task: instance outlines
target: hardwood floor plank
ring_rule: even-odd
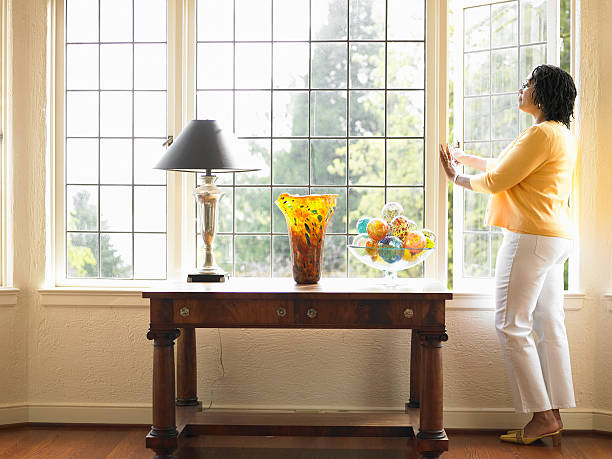
[[[287,437],[201,436],[187,439],[178,453],[179,459],[395,459],[411,459],[415,457],[413,445],[403,438]],[[149,427],[110,426],[78,427],[49,426],[41,427],[25,426],[0,430],[0,459],[149,459],[154,455],[145,446],[144,439]],[[553,447],[549,440],[530,446],[515,445],[499,442],[497,431],[454,431],[450,435],[450,451],[442,455],[442,459],[612,459],[612,436],[586,432],[565,432],[561,447]]]

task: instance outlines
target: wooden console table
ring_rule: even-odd
[[[453,297],[448,291],[423,291],[400,286],[387,288],[377,280],[357,279],[324,279],[319,284],[299,286],[290,279],[234,278],[225,283],[194,283],[166,284],[156,289],[145,290],[142,295],[150,300],[150,328],[146,337],[154,341],[153,370],[153,425],[146,439],[146,445],[156,452],[155,458],[172,458],[182,438],[191,435],[225,435],[362,436],[416,437],[416,449],[423,458],[436,458],[448,449],[448,439],[443,427],[443,385],[441,351],[442,343],[448,339],[445,328],[445,301]],[[255,328],[412,329],[410,364],[410,401],[406,404],[405,413],[286,413],[254,414],[218,413],[202,411],[197,396],[195,328]],[[174,342],[177,338],[176,390],[175,385]]]

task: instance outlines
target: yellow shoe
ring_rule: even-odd
[[[553,446],[559,446],[561,441],[561,429],[555,431],[550,433],[544,434],[540,436],[534,437],[525,437],[524,429],[514,431],[513,433],[508,433],[500,436],[500,440],[511,443],[526,445],[528,445],[546,437],[551,437],[553,442]]]

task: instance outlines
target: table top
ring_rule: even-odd
[[[408,294],[411,299],[438,300],[447,300],[452,298],[452,293],[441,287],[438,281],[431,279],[399,279],[397,285],[390,286],[382,284],[382,279],[356,278],[323,278],[317,284],[301,285],[296,284],[292,278],[269,278],[235,277],[225,282],[190,283],[186,282],[162,282],[150,288],[144,289],[142,294],[144,298],[164,299],[186,297],[203,296],[220,298],[252,293],[260,298],[282,295],[292,297],[296,296],[312,298],[336,296],[377,299],[394,299],[405,298]]]

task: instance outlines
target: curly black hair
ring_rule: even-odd
[[[534,103],[540,107],[547,119],[560,122],[570,128],[570,119],[573,115],[574,104],[577,93],[573,79],[567,72],[560,68],[552,65],[542,65],[535,67],[528,80],[533,82],[534,90]]]

